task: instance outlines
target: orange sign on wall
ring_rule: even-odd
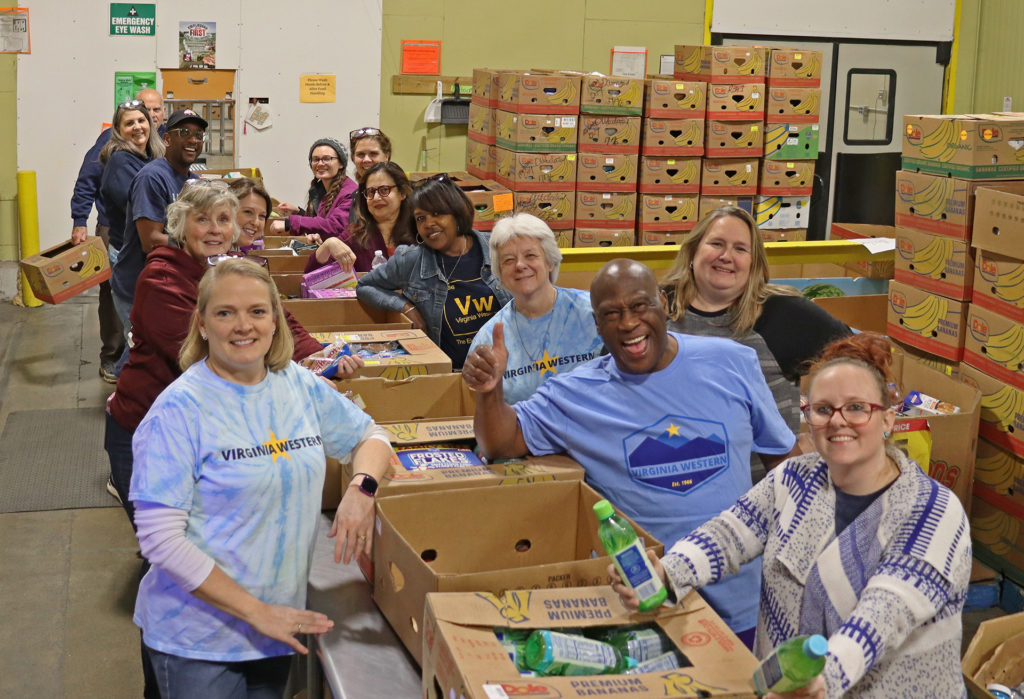
[[[441,41],[425,40],[401,40],[401,74],[415,74],[440,75]]]

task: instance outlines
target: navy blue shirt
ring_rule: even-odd
[[[74,226],[86,226],[94,203],[97,210],[97,225],[108,225],[108,220],[103,206],[99,198],[100,181],[105,166],[99,160],[100,152],[111,136],[111,128],[106,128],[101,133],[95,143],[85,155],[75,184],[71,201],[71,212]]]
[[[100,182],[99,198],[97,202],[97,208],[106,212],[109,229],[109,242],[113,248],[119,250],[123,244],[129,188],[136,175],[149,161],[132,150],[119,150],[112,154],[103,170]]]

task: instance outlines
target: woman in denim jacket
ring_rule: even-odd
[[[493,274],[488,247],[489,235],[472,229],[473,207],[461,189],[443,174],[418,182],[413,193],[413,215],[418,246],[400,246],[386,264],[378,267],[359,280],[357,295],[364,303],[380,309],[400,311],[409,317],[415,328],[425,330],[432,340],[451,358],[454,370],[461,370],[471,343],[477,332],[511,297]]]

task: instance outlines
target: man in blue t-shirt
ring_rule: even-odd
[[[135,285],[145,263],[146,254],[154,247],[167,244],[168,237],[164,230],[167,206],[175,200],[187,180],[191,178],[190,167],[202,151],[208,123],[191,109],[177,110],[167,121],[167,129],[163,137],[166,150],[164,157],[150,162],[139,171],[130,185],[126,209],[126,218],[123,244],[112,272],[111,284],[119,318],[127,331],[130,327],[128,319],[134,297]]]
[[[587,482],[667,546],[730,506],[751,487],[749,460],[752,451],[777,457],[789,453],[796,439],[777,410],[753,350],[727,339],[690,336],[667,332],[666,302],[650,269],[634,260],[616,259],[603,266],[591,285],[591,301],[597,327],[609,354],[546,381],[531,398],[511,406],[505,404],[501,380],[507,359],[503,329],[495,328],[492,348],[481,348],[494,359],[487,372],[485,363],[468,364],[462,375],[477,392],[475,426],[477,439],[488,457],[499,458],[566,452],[585,467]],[[702,590],[702,594],[737,634],[751,647],[758,613],[760,562],[742,567],[739,573]]]

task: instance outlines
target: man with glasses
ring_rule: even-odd
[[[99,197],[99,191],[103,167],[99,159],[100,152],[111,136],[111,128],[106,128],[100,134],[94,145],[86,153],[75,184],[71,201],[71,211],[73,222],[71,241],[75,245],[84,241],[88,232],[87,223],[91,210],[94,204],[97,212],[96,235],[102,239],[105,247],[109,245],[108,232],[108,222]],[[117,380],[115,364],[123,351],[123,329],[114,306],[109,282],[103,282],[99,288],[99,301],[98,308],[101,342],[99,374],[104,381],[114,384]],[[163,134],[164,105],[159,93],[152,89],[142,89],[136,96],[145,106],[149,113],[153,127]]]
[[[605,264],[591,284],[591,300],[597,329],[609,353],[547,380],[532,397],[509,407],[503,399],[502,379],[507,361],[503,327],[496,326],[491,349],[471,354],[462,372],[468,384],[477,391],[475,429],[478,442],[490,458],[505,458],[566,452],[586,469],[586,481],[667,546],[732,505],[752,486],[749,462],[751,451],[778,456],[790,452],[796,440],[778,411],[760,369],[755,351],[731,340],[684,335],[667,331],[666,301],[650,269],[634,260],[618,259]],[[701,590],[709,602],[746,644],[752,647],[757,619],[760,584],[759,562],[743,566],[738,574]]]
[[[154,247],[168,244],[168,237],[164,231],[167,206],[175,200],[185,183],[193,177],[189,169],[203,149],[208,123],[191,109],[177,110],[167,121],[167,129],[163,136],[166,151],[164,156],[145,165],[136,176],[129,187],[124,242],[113,269],[111,284],[119,318],[125,327],[130,327],[128,318],[134,298],[135,285],[145,263],[146,254]]]

